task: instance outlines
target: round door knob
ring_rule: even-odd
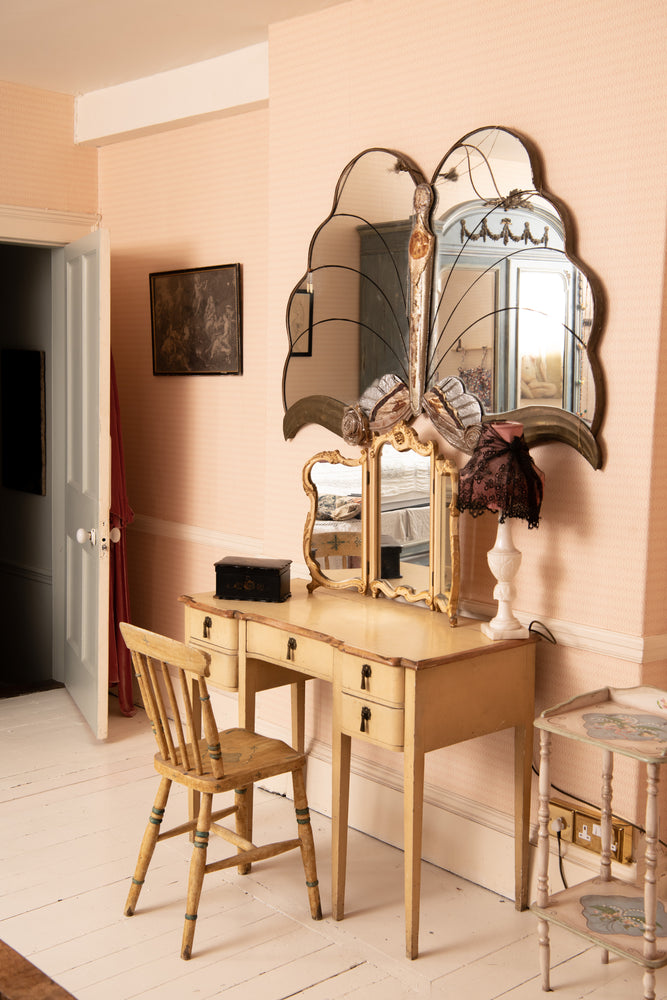
[[[89,541],[90,541],[93,546],[95,543],[95,531],[96,530],[92,529],[88,531],[83,528],[79,528],[76,532],[76,539],[79,544],[84,544]]]
[[[113,527],[109,534],[110,541],[113,543],[119,543],[121,536],[121,532],[119,527]]]

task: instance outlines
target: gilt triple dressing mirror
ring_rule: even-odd
[[[447,613],[452,624],[456,623],[459,583],[458,510],[456,504],[458,475],[455,464],[439,456],[434,441],[421,442],[410,427],[401,422],[385,435],[380,435],[355,458],[344,458],[339,451],[321,452],[308,461],[303,472],[303,486],[311,501],[304,534],[304,556],[311,575],[310,592],[319,586],[336,589],[353,587],[362,593],[424,603],[427,607]]]

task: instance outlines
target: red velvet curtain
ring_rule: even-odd
[[[109,523],[109,531],[116,526],[121,531],[118,543],[110,543],[109,653],[109,686],[117,686],[121,713],[130,716],[134,714],[131,659],[118,627],[120,622],[131,620],[127,577],[126,528],[134,519],[134,513],[129,504],[126,491],[125,470],[120,415],[114,362],[111,356],[110,415],[111,455],[111,501]]]

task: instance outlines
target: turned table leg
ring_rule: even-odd
[[[644,902],[644,958],[652,961],[657,957],[656,938],[657,872],[659,817],[658,809],[659,764],[649,763],[647,767],[647,787],[645,851]],[[647,967],[643,978],[644,992],[644,1000],[655,1000],[655,971]]]
[[[540,734],[539,800],[538,815],[539,826],[538,843],[537,905],[543,909],[548,905],[549,819],[550,782],[549,769],[551,746],[551,734],[543,729]],[[540,918],[538,924],[539,952],[543,991],[550,991],[550,946],[548,921]]]

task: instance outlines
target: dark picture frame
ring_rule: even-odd
[[[153,375],[242,375],[241,264],[234,264],[155,272],[149,275],[150,290],[153,369]]]
[[[289,328],[292,346],[290,353],[292,357],[312,357],[312,351],[313,291],[305,287],[295,289],[290,305],[289,322]]]

